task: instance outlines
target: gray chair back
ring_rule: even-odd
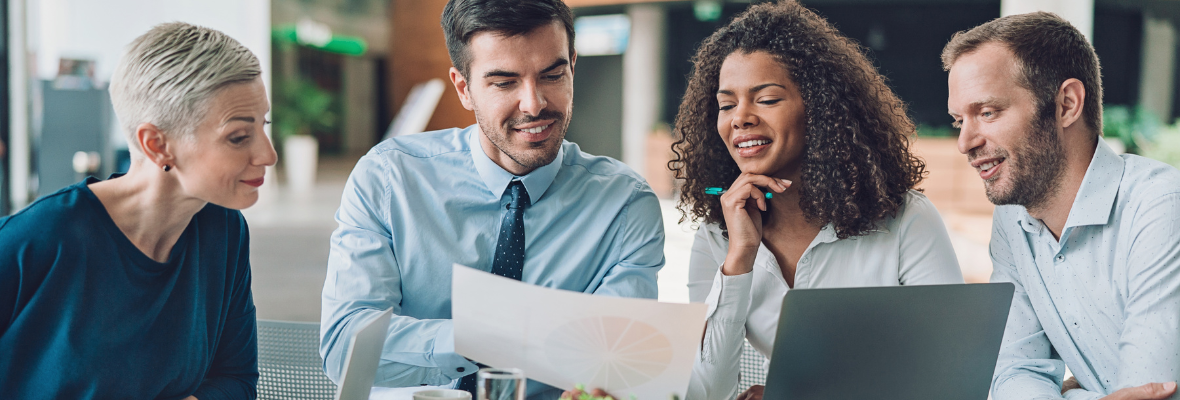
[[[743,346],[742,352],[739,363],[739,395],[753,385],[765,385],[768,364],[767,359],[759,353],[751,346],[749,342],[745,342]]]
[[[258,361],[260,374],[256,396],[260,400],[333,400],[337,387],[324,373],[322,359],[319,354],[319,323],[314,323],[258,320]]]

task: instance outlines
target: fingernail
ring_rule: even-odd
[[[792,181],[785,179],[780,179],[780,180],[784,185],[789,186],[792,184]]]
[[[1165,389],[1165,390],[1170,391],[1175,389],[1178,383],[1174,382],[1168,382],[1163,385]]]

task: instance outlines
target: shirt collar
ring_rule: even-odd
[[[833,223],[829,223],[823,226],[814,241],[815,244],[830,243],[840,240],[838,236]],[[867,230],[864,235],[867,235],[877,233],[890,233],[889,229],[885,225],[885,221],[876,221],[873,227]],[[853,239],[858,236],[852,236],[847,239]]]
[[[1106,144],[1105,140],[1099,138],[1095,151],[1071,208],[1064,228],[1091,225],[1104,225],[1108,223],[1112,212],[1124,169],[1125,161]],[[1018,213],[1017,217],[1022,227],[1029,232],[1040,232],[1040,222],[1027,213],[1027,209],[1021,208],[1023,212]]]
[[[817,235],[813,242],[816,244],[823,243],[831,243],[837,241],[838,237],[835,231],[834,224],[830,223],[825,225]]]
[[[488,189],[495,195],[499,196],[503,194],[510,183],[515,179],[521,180],[533,204],[537,203],[554,180],[562,164],[564,157],[564,146],[559,146],[559,150],[554,161],[531,172],[521,177],[515,176],[498,165],[485,153],[479,140],[480,131],[477,125],[472,125],[467,128],[468,132],[468,142],[471,152],[475,168]]]

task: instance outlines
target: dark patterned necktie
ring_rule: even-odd
[[[505,194],[510,196],[510,201],[503,216],[491,270],[493,274],[516,280],[521,280],[523,271],[525,237],[523,215],[524,211],[531,203],[529,196],[522,182],[515,179],[508,187]],[[460,378],[458,389],[470,392],[473,399],[477,398],[476,389],[476,372]]]
[[[523,214],[525,209],[530,205],[530,198],[522,182],[516,180],[509,185],[505,194],[510,196],[510,201],[506,212],[503,217],[491,271],[493,274],[516,280],[521,280],[522,276],[524,256],[525,238]]]

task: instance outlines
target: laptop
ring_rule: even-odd
[[[368,400],[375,380],[377,369],[391,318],[392,308],[383,311],[377,316],[367,322],[353,334],[349,341],[348,352],[346,356],[344,373],[341,383],[336,391],[335,400]]]
[[[785,294],[763,398],[769,400],[829,400],[852,399],[902,400],[925,399],[954,400],[986,400],[1014,290],[1011,283],[790,290]]]

